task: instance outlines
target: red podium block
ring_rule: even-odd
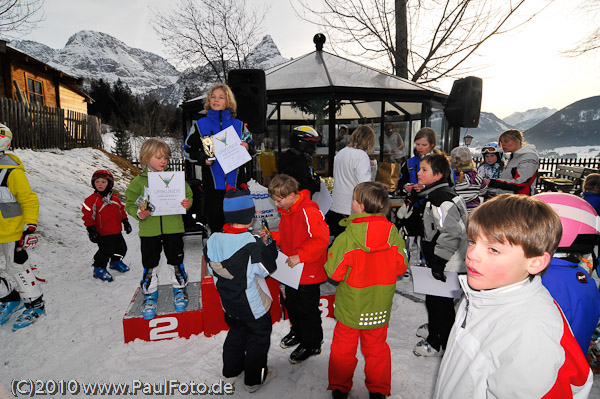
[[[154,341],[181,337],[186,338],[203,332],[203,310],[201,304],[201,290],[199,282],[188,283],[187,289],[189,301],[186,311],[182,312],[174,312],[172,285],[161,285],[158,289],[159,294],[158,299],[156,317],[150,320],[145,320],[141,313],[143,298],[139,287],[136,291],[123,320],[124,339],[125,343],[138,339],[146,341]]]
[[[217,334],[222,331],[229,330],[224,318],[224,312],[221,303],[220,297],[214,284],[214,280],[212,276],[207,276],[202,279],[202,305],[204,313],[204,333],[207,337]],[[269,277],[265,279],[273,301],[270,310],[272,321],[273,324],[281,320],[282,316],[282,308],[280,298],[279,282]]]
[[[214,283],[213,277],[208,275],[206,268],[206,262],[203,256],[202,261],[202,280],[201,284],[202,296],[202,308],[204,312],[204,334],[208,337],[217,334],[222,331],[229,330],[224,318],[224,312],[221,303],[220,297]],[[279,282],[268,276],[265,280],[273,301],[270,310],[273,324],[281,320],[283,312],[281,302],[281,298],[279,286]]]
[[[334,318],[334,307],[335,293],[331,294],[325,295],[320,295],[320,299],[319,308],[321,312],[322,317],[327,317]]]
[[[334,318],[334,307],[335,293],[330,294],[320,295],[319,309],[322,317],[327,317]],[[283,316],[285,320],[290,319],[284,305],[284,312]],[[283,303],[285,306],[285,298]]]

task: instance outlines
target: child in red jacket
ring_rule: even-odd
[[[329,229],[317,204],[310,199],[310,192],[306,190],[298,191],[299,184],[293,177],[284,174],[275,176],[269,185],[269,195],[274,201],[281,215],[278,231],[272,233],[272,237],[280,247],[282,253],[289,257],[286,262],[291,268],[302,262],[304,265],[299,285],[297,290],[288,286],[285,287],[285,304],[292,327],[290,332],[281,340],[280,346],[285,349],[298,345],[296,349],[292,352],[289,359],[292,364],[300,363],[309,357],[320,354],[323,335],[319,306],[320,298],[320,284],[327,279],[324,267],[326,260],[329,241]],[[262,229],[261,236],[266,236],[266,229]]]
[[[121,232],[121,223],[127,234],[131,233],[132,227],[128,221],[124,206],[120,200],[112,191],[114,180],[113,174],[106,170],[99,170],[93,173],[91,181],[95,192],[85,200],[82,207],[84,225],[86,226],[90,241],[98,244],[98,250],[94,256],[94,268],[93,277],[108,282],[113,281],[113,277],[107,270],[107,265],[110,259],[110,268],[123,273],[128,271],[129,267],[121,261],[127,250],[127,246]]]

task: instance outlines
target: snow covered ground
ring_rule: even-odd
[[[91,260],[96,246],[89,241],[81,220],[81,202],[91,193],[90,178],[95,169],[110,169],[116,177],[116,189],[123,194],[130,178],[101,151],[89,149],[76,149],[67,151],[45,151],[17,150],[16,154],[23,160],[30,183],[40,198],[39,244],[29,252],[33,264],[37,266],[39,275],[48,281],[42,285],[48,315],[32,326],[17,332],[11,332],[12,320],[1,328],[0,399],[12,397],[10,393],[14,380],[75,381],[85,384],[92,383],[157,384],[169,380],[212,384],[219,381],[222,364],[221,351],[226,332],[209,338],[203,336],[154,342],[135,341],[126,345],[123,341],[122,318],[142,277],[137,223],[133,222],[134,233],[125,237],[130,250],[124,260],[133,270],[124,274],[113,273],[115,282],[104,283],[92,278]],[[401,295],[395,295],[388,342],[392,350],[392,397],[400,399],[419,399],[431,397],[440,359],[416,358],[411,351],[417,340],[415,331],[426,319],[425,305]],[[326,317],[323,321],[325,336],[322,354],[299,365],[291,365],[288,361],[290,350],[279,349],[279,339],[288,332],[289,323],[285,321],[274,324],[268,365],[277,370],[278,376],[255,394],[248,394],[240,385],[235,392],[235,398],[330,398],[327,389],[327,367],[334,320]],[[186,237],[186,268],[192,281],[200,281],[201,241]],[[360,355],[350,399],[369,397],[364,384],[363,361]],[[596,375],[591,399],[600,397],[600,375]],[[409,282],[399,281],[398,289],[408,295],[412,294]],[[46,397],[94,397],[81,391],[78,395],[46,395]],[[163,283],[168,281],[163,260],[159,275]],[[150,396],[138,391],[137,396]],[[184,396],[176,392],[172,397]]]

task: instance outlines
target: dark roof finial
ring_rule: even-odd
[[[315,43],[317,52],[318,51],[322,51],[323,49],[323,45],[326,41],[326,39],[325,35],[321,33],[317,33],[313,38],[313,42]]]

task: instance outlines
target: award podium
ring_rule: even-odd
[[[177,338],[188,338],[203,332],[203,311],[201,303],[201,284],[197,282],[188,283],[187,289],[189,302],[185,312],[176,312],[174,308],[173,299],[172,285],[160,285],[158,291],[157,314],[152,320],[145,320],[141,313],[143,295],[139,286],[136,291],[127,311],[123,318],[124,339],[125,343],[138,339],[149,341]]]
[[[141,313],[143,298],[140,288],[137,289],[123,318],[124,342],[128,343],[138,339],[145,341],[153,341],[177,338],[186,338],[203,333],[208,337],[228,329],[221,304],[220,297],[215,286],[213,277],[208,275],[206,271],[206,264],[203,257],[202,264],[201,282],[189,282],[187,288],[189,302],[187,308],[184,312],[176,312],[173,303],[172,285],[160,285],[158,291],[157,314],[152,320],[145,320]],[[270,311],[273,324],[288,316],[284,314],[283,299],[281,293],[279,282],[269,276],[266,281],[270,294],[273,300]],[[333,317],[333,305],[335,294],[321,295],[320,306],[321,313],[325,317]]]

